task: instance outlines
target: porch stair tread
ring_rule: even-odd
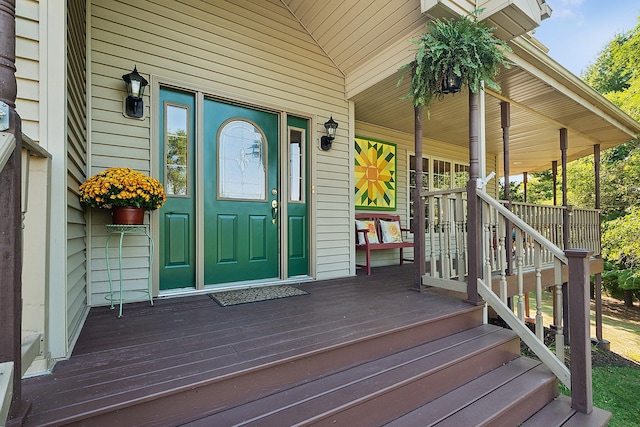
[[[581,413],[571,408],[571,401],[569,397],[560,394],[557,398],[550,402],[538,412],[520,425],[523,427],[535,427],[539,426],[552,427],[602,427],[607,426],[612,414],[594,406],[592,414],[587,414]]]
[[[538,365],[505,383],[489,391],[475,396],[466,404],[445,418],[434,423],[421,423],[413,425],[436,425],[440,427],[511,425],[518,425],[536,412],[557,395],[557,379],[544,365]],[[429,413],[434,405],[428,404],[423,409],[423,413]]]
[[[538,362],[520,357],[520,343],[513,331],[483,324],[483,309],[426,289],[418,294],[408,287],[398,286],[397,269],[380,270],[360,286],[350,284],[348,279],[333,280],[320,286],[306,285],[311,294],[299,300],[282,299],[243,307],[221,308],[204,295],[177,300],[158,300],[152,309],[144,303],[127,307],[126,318],[116,320],[108,308],[93,308],[71,359],[59,363],[51,375],[23,380],[23,395],[34,403],[24,426],[90,425],[95,426],[196,426],[244,424],[263,425],[321,424],[414,426],[424,422],[421,412],[429,407],[429,420],[445,424],[448,419],[475,417],[464,412],[475,407],[490,420],[496,410],[509,420],[510,412],[518,412],[518,420],[533,424],[546,413],[554,419],[557,382]],[[503,414],[504,395],[523,398]],[[531,384],[539,385],[540,392],[520,393]],[[545,427],[561,424],[543,418]],[[576,414],[565,422],[576,422],[582,415]],[[529,419],[539,407],[542,414]],[[186,319],[193,327],[184,329]]]
[[[354,426],[381,425],[406,412],[423,402],[437,398],[441,394],[456,388],[473,378],[486,373],[518,357],[519,341],[511,331],[489,325],[483,325],[472,329],[372,361],[265,397],[204,418],[186,425],[192,426],[223,425],[290,425],[316,423],[340,424]],[[375,409],[385,407],[384,412]]]
[[[263,338],[248,326],[243,326],[251,332],[252,338],[245,342],[236,335],[229,339],[230,352],[222,346],[222,353],[201,358],[207,352],[190,353],[188,347],[165,360],[152,350],[137,343],[129,350],[118,347],[112,351],[107,351],[100,359],[105,366],[84,367],[82,355],[60,366],[57,382],[43,377],[30,380],[44,383],[38,389],[40,395],[47,394],[56,395],[55,405],[48,408],[38,408],[29,416],[27,425],[57,425],[91,420],[92,425],[112,425],[114,419],[122,421],[132,416],[137,417],[142,412],[160,417],[175,400],[191,399],[190,408],[176,410],[162,418],[165,425],[173,425],[177,422],[192,419],[194,414],[207,415],[208,411],[219,411],[307,381],[333,373],[428,341],[439,340],[446,344],[452,333],[463,332],[482,324],[482,308],[462,305],[452,313],[449,309],[434,317],[423,319],[408,311],[398,315],[399,322],[380,322],[374,315],[367,321],[353,316],[347,324],[359,332],[355,333],[344,326],[344,318],[333,327],[330,320],[311,329],[299,325],[307,334],[296,331],[285,339]],[[177,344],[179,340],[171,345],[163,341],[157,349],[160,353]],[[130,371],[131,365],[148,364],[150,368],[142,367]],[[123,364],[130,356],[135,358],[132,362]],[[389,328],[389,323],[397,323],[396,327]],[[346,328],[343,332],[335,331],[339,327]],[[251,340],[265,341],[260,345]],[[158,425],[156,419],[148,425]],[[101,372],[97,382],[96,372]],[[85,397],[79,400],[78,393]]]

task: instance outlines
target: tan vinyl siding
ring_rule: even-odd
[[[18,91],[16,102],[16,110],[22,119],[22,132],[36,142],[40,140],[39,117],[39,101],[40,97],[39,70],[40,55],[39,30],[39,2],[30,0],[19,0],[16,4],[16,75]]]
[[[122,114],[122,101],[125,95],[121,76],[136,67],[148,79],[151,75],[159,82],[181,82],[180,86],[259,107],[306,116],[317,120],[317,134],[311,129],[311,157],[317,161],[312,166],[318,209],[314,226],[317,233],[317,278],[349,275],[349,191],[347,183],[350,165],[346,141],[349,129],[348,103],[344,100],[344,77],[285,7],[277,0],[255,2],[244,0],[209,2],[194,0],[182,2],[147,0],[134,3],[114,0],[96,0],[91,5],[91,141],[91,172],[95,173],[110,166],[127,166],[156,175],[151,165],[157,152],[156,141],[152,141],[151,117],[154,113],[150,89],[145,96],[146,119],[142,120],[125,119]],[[104,295],[108,288],[104,255],[105,234],[103,224],[110,220],[106,214],[93,211],[92,216],[92,304],[105,304]],[[125,243],[127,256],[124,276],[135,279],[131,286],[144,288],[150,253],[146,243],[127,238]],[[317,140],[324,130],[322,124],[332,115],[340,124],[334,150],[319,153]],[[336,189],[335,175],[346,181]]]
[[[86,226],[84,210],[79,201],[78,185],[86,179],[87,161],[87,141],[86,86],[86,24],[85,3],[81,1],[69,1],[67,13],[67,160],[67,277],[67,335],[70,347],[78,336],[87,307]]]

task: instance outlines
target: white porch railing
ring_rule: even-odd
[[[569,238],[569,247],[577,247],[592,250],[596,256],[601,254],[600,211],[593,209],[580,209],[571,207],[544,205],[540,205],[512,202],[511,211],[559,248],[564,248],[563,235],[564,224],[563,219],[564,211],[568,208],[570,221]],[[499,202],[507,207],[506,200]]]
[[[514,213],[483,191],[477,190],[483,224],[470,228],[466,221],[467,198],[465,189],[426,193],[427,224],[426,249],[427,272],[423,278],[424,284],[467,293],[466,274],[469,270],[466,243],[467,233],[474,229],[483,234],[481,240],[482,278],[477,279],[477,290],[480,295],[558,378],[567,388],[572,389],[572,380],[570,372],[564,362],[563,294],[562,287],[568,280],[568,259],[562,247],[563,231],[563,208],[520,204],[515,204],[513,208],[518,214]],[[585,249],[599,249],[600,227],[599,211],[575,210],[571,214],[575,225],[571,230],[570,242],[592,242]],[[555,355],[544,343],[544,328],[542,308],[542,294],[548,287],[554,294]],[[535,284],[535,334],[525,323],[525,275],[533,275]],[[570,279],[576,289],[588,288],[588,273],[581,276]],[[583,396],[584,401],[591,400],[590,393],[578,386],[571,391],[577,396]],[[578,370],[577,380],[590,374],[590,356],[589,366]],[[515,311],[507,305],[507,297],[514,297]],[[577,250],[580,254],[572,254],[572,260],[591,252]],[[586,338],[581,337],[575,341],[590,343],[587,328]],[[581,306],[574,311],[583,313],[585,308]],[[493,289],[492,278],[496,278],[497,285]],[[588,317],[588,298],[585,311]],[[506,276],[508,270],[513,277]]]
[[[427,210],[425,231],[426,235],[425,253],[427,264],[427,275],[431,283],[438,282],[439,286],[454,290],[461,291],[466,288],[467,260],[467,228],[466,189],[461,189],[446,190],[430,192],[425,195],[426,199],[425,205]]]

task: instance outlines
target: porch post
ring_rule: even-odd
[[[528,181],[528,172],[524,171],[526,172],[523,172],[523,179],[524,197],[523,202],[526,203],[527,203],[527,199]]]
[[[416,291],[421,291],[422,287],[422,278],[426,272],[425,261],[425,205],[422,182],[423,171],[422,166],[422,107],[414,106],[414,121],[415,165],[415,170],[414,207],[414,222],[413,226],[414,238],[414,286]]]
[[[569,249],[564,251],[568,259],[569,273],[569,288],[568,297],[570,305],[569,315],[572,323],[571,338],[571,360],[570,364],[571,378],[571,408],[586,414],[591,413],[593,409],[592,392],[591,348],[589,315],[590,311],[589,290],[589,257],[594,252],[584,249]]]
[[[595,274],[594,294],[595,300],[595,320],[596,338],[598,342],[598,346],[608,350],[610,349],[610,343],[606,340],[603,339],[602,325],[602,274],[600,273]],[[594,144],[594,166],[595,200],[595,209],[601,209],[601,184],[600,177],[601,153],[600,144]],[[601,242],[601,227],[599,223],[598,232],[598,241]]]
[[[468,254],[467,301],[474,305],[478,305],[482,304],[477,291],[477,279],[481,277],[482,265],[481,252],[480,248],[482,232],[480,206],[478,202],[478,197],[476,192],[479,175],[479,159],[478,154],[479,146],[478,142],[479,138],[478,130],[479,110],[479,104],[478,95],[469,90],[469,180],[467,186],[467,222],[468,226],[467,241]]]
[[[510,150],[509,146],[510,142],[510,136],[509,132],[510,124],[510,103],[504,101],[500,103],[501,109],[501,125],[503,132],[503,158],[504,180],[505,184],[504,189],[505,200],[507,201],[507,206],[510,211],[512,210],[512,201],[510,191]],[[510,276],[512,269],[512,265],[513,253],[509,248],[506,252],[506,274]],[[509,247],[512,243],[511,223],[508,219],[505,224],[505,241]]]
[[[552,163],[552,171],[553,193],[553,207],[557,206],[557,181],[558,163],[555,159]],[[553,315],[554,325],[559,325],[559,320],[557,316],[556,309],[556,305],[557,297],[556,292],[553,292]],[[558,233],[557,227],[554,227],[554,236],[556,243],[558,238],[557,232]]]
[[[0,337],[0,362],[13,362],[14,366],[11,407],[9,411],[9,418],[17,416],[21,409],[21,350],[22,286],[21,282],[22,262],[21,209],[21,161],[22,143],[20,118],[15,110],[17,87],[15,72],[15,0],[0,0],[0,101],[8,106],[9,128],[3,131],[15,137],[15,147],[6,164],[0,172],[0,242],[0,271],[2,275],[0,283]]]
[[[560,128],[560,135],[561,164],[562,172],[562,206],[564,207],[563,212],[563,250],[567,250],[569,247],[569,215],[567,191],[567,160],[568,138],[568,133],[566,128]],[[563,316],[565,344],[570,345],[570,323],[567,286],[566,282],[562,284],[563,306]]]
[[[567,160],[568,138],[567,128],[560,128],[560,144],[561,156],[562,178],[562,204],[564,208],[563,215],[563,242],[565,251],[569,246],[569,215],[568,208],[567,185]]]
[[[553,191],[553,206],[557,206],[557,172],[558,164],[557,160],[553,160],[555,161],[552,161],[552,171]]]

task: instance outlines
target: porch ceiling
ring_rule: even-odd
[[[488,153],[498,155],[498,173],[503,174],[503,151],[500,104],[504,100],[511,102],[510,151],[510,171],[512,175],[524,172],[537,172],[550,169],[554,160],[560,162],[559,128],[567,127],[569,144],[568,157],[569,161],[592,154],[594,144],[600,144],[602,150],[628,141],[633,138],[626,132],[544,82],[535,78],[522,69],[516,67],[503,71],[499,80],[502,90],[500,94],[489,90],[486,97],[486,148]],[[369,123],[413,134],[414,124],[413,108],[410,101],[401,98],[408,92],[407,78],[398,88],[399,72],[360,93],[354,97],[356,120]],[[425,111],[423,121],[423,134],[425,138],[438,140],[464,147],[468,146],[468,91],[457,94],[433,102],[429,114]],[[636,124],[635,132],[640,133],[640,125]],[[425,154],[429,153],[428,145],[423,147]]]
[[[501,73],[499,80],[501,90],[500,94],[489,91],[486,100],[486,144],[488,153],[499,155],[498,173],[502,174],[502,132],[500,120],[500,101],[505,100],[511,102],[510,153],[510,174],[541,171],[550,168],[554,160],[560,161],[559,128],[567,127],[569,140],[568,159],[572,160],[593,153],[593,144],[600,144],[603,149],[623,143],[640,133],[640,124],[631,120],[545,54],[537,41],[527,38],[512,41],[514,67]],[[420,31],[429,17],[420,13],[420,0],[384,2],[370,0],[313,2],[302,0],[280,0],[307,30],[346,77],[360,73],[365,68],[375,66],[386,78],[374,78],[353,96],[356,120],[412,134],[414,126],[413,109],[410,101],[402,98],[408,91],[408,78],[398,87],[397,59],[407,62],[404,57],[411,59],[409,39]],[[433,103],[429,119],[425,111],[423,126],[424,137],[462,146],[468,146],[468,97],[465,92]],[[405,56],[379,56],[381,52],[388,52],[400,46]],[[388,61],[388,72],[384,73],[373,61]]]

